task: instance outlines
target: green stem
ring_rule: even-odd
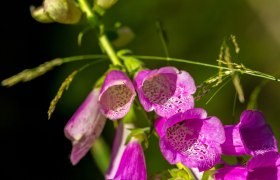
[[[202,66],[219,69],[227,70],[232,71],[230,68],[221,66],[204,63],[193,61],[183,59],[175,58],[169,58],[170,61],[179,62],[196,65]],[[237,71],[241,73],[246,74],[271,80],[275,81],[280,82],[280,79],[277,78],[271,75],[267,74],[257,71],[255,71],[251,70],[251,71],[239,69],[234,69],[234,71]],[[138,56],[133,56],[133,57],[144,60],[152,59],[153,60],[165,61],[166,59],[165,57],[149,56],[142,56],[136,55]]]
[[[83,12],[85,12],[86,15],[89,23],[90,25],[94,26],[98,25],[98,19],[94,14],[87,1],[88,0],[78,0],[79,5]]]
[[[101,171],[104,175],[105,174],[110,162],[110,150],[108,146],[102,137],[97,138],[91,149],[91,154],[96,163],[98,167]]]
[[[99,59],[108,59],[108,56],[106,55],[81,55],[77,56],[73,56],[64,58],[61,58],[63,63],[75,62],[76,61],[84,60]]]
[[[111,61],[114,65],[122,65],[122,64],[119,59],[115,52],[115,51],[112,46],[105,33],[101,30],[101,34],[99,37],[99,41],[101,45],[102,46],[109,57]],[[79,3],[82,10],[86,13],[89,24],[95,27],[99,24],[99,20],[98,18],[93,12],[87,1],[88,0],[78,0]],[[102,27],[103,27],[103,25],[99,26]]]
[[[119,59],[117,55],[116,54],[116,53],[107,37],[103,32],[102,34],[99,38],[99,40],[102,46],[106,52],[110,59],[114,65],[122,65],[122,64]]]
[[[178,62],[196,65],[213,68],[227,70],[231,70],[227,67],[226,67],[215,65],[188,60],[175,58],[169,58],[169,60],[174,62]],[[268,74],[257,71],[246,71],[238,69],[235,69],[235,71],[237,71],[241,73],[249,75],[266,79],[275,81],[280,82],[280,79]],[[63,62],[64,63],[82,60],[87,60],[99,58],[108,58],[108,56],[104,55],[84,55],[80,56],[76,56],[64,58],[62,58]],[[146,60],[150,59],[151,60],[166,61],[166,57],[147,56],[135,55],[137,56],[132,56],[139,59]]]

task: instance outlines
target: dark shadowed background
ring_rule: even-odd
[[[111,29],[117,21],[132,28],[136,36],[133,42],[126,47],[132,50],[135,54],[165,56],[156,27],[155,23],[159,18],[163,23],[169,39],[168,49],[171,57],[181,58],[215,64],[218,57],[219,49],[224,37],[231,33],[236,35],[241,49],[239,58],[236,62],[244,64],[250,68],[271,74],[275,74],[280,71],[280,3],[276,0],[243,0],[227,1],[219,0],[205,1],[183,0],[145,0],[141,1],[133,0],[121,0],[105,15],[105,24]],[[77,75],[69,89],[63,96],[56,109],[51,120],[47,121],[47,111],[50,102],[55,95],[61,83],[72,71],[81,67],[84,63],[74,63],[64,65],[30,82],[22,83],[9,88],[0,87],[0,125],[2,165],[0,179],[10,179],[16,176],[22,179],[102,179],[102,175],[89,153],[77,166],[70,165],[69,156],[71,149],[71,143],[64,137],[63,128],[67,121],[71,116],[90,90],[95,81],[107,68],[109,64],[103,63],[92,67]],[[71,26],[56,24],[41,24],[32,19],[29,12],[29,5],[39,6],[42,1],[30,0],[14,0],[3,2],[1,13],[1,52],[0,81],[27,68],[32,68],[46,61],[59,57],[64,57],[85,54],[101,54],[94,32],[86,33],[81,48],[77,44],[77,36],[83,25]],[[237,122],[241,113],[246,107],[250,93],[263,80],[256,77],[242,75],[241,80],[244,89],[246,102],[243,104],[237,103],[234,116],[233,108],[235,93],[234,87],[230,83],[217,94],[209,104],[204,104],[215,91],[215,89],[195,104],[199,107],[203,107],[207,110],[209,115],[215,115],[227,124],[233,121]],[[277,137],[280,138],[280,108],[280,83],[270,82],[263,88],[259,98],[259,108],[264,114]],[[151,143],[150,148],[146,153],[146,160],[149,174],[160,171],[167,164],[160,154],[155,140]],[[172,63],[172,65],[190,72],[198,84],[215,74],[218,70],[197,66]],[[108,122],[102,134],[109,145],[112,143],[113,135],[112,123]],[[161,63],[150,61],[145,64],[150,68],[156,68],[165,65],[165,61]]]

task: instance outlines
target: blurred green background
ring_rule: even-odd
[[[108,29],[113,29],[115,23],[119,22],[130,27],[135,32],[135,39],[125,47],[132,50],[134,54],[143,55],[165,56],[156,25],[157,19],[161,20],[167,33],[169,41],[168,48],[171,57],[180,58],[202,62],[216,64],[221,44],[225,35],[235,34],[241,50],[236,63],[243,63],[246,67],[271,74],[275,74],[280,71],[280,0],[237,0],[227,1],[217,0],[205,1],[183,0],[120,0],[117,4],[105,14],[104,21]],[[108,63],[101,63],[88,69],[77,75],[68,91],[64,93],[51,120],[47,122],[47,111],[49,103],[54,96],[63,80],[74,70],[84,64],[80,62],[75,62],[57,68],[45,75],[25,84],[20,84],[10,88],[0,87],[1,109],[0,122],[4,153],[8,153],[4,167],[18,171],[23,179],[56,179],[60,177],[71,179],[102,179],[102,176],[89,153],[75,168],[70,164],[69,157],[71,149],[71,143],[64,137],[63,130],[64,126],[75,110],[87,95],[96,80],[108,67]],[[81,47],[77,46],[77,35],[83,29],[84,25],[71,26],[56,24],[41,24],[32,19],[29,12],[29,5],[39,6],[42,1],[30,0],[26,1],[15,0],[13,1],[5,1],[5,10],[1,12],[3,32],[1,68],[1,80],[27,68],[31,68],[53,58],[85,54],[100,54],[101,52],[94,32],[90,32],[85,35]],[[241,81],[245,95],[245,103],[236,103],[235,114],[233,111],[235,92],[233,85],[229,83],[217,94],[209,104],[204,104],[217,89],[214,89],[199,101],[196,102],[196,106],[205,108],[209,115],[219,117],[226,125],[233,121],[238,122],[240,114],[246,107],[251,92],[263,79],[242,74]],[[280,83],[271,81],[262,89],[258,101],[259,108],[264,114],[271,126],[278,139],[280,139]],[[155,137],[150,144],[150,148],[145,151],[148,173],[155,173],[168,165],[159,152],[157,139]],[[197,85],[217,73],[216,69],[179,63],[170,63],[178,68],[188,71],[193,77]],[[114,133],[111,122],[107,122],[103,136],[111,146]],[[166,62],[146,61],[146,67],[157,68],[166,65]],[[19,174],[8,174],[7,177],[15,176]]]

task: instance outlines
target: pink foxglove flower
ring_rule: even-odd
[[[240,122],[236,125],[227,125],[223,128],[225,128],[226,139],[225,143],[221,145],[223,154],[230,155],[251,155],[253,156],[257,154],[261,154],[268,151],[278,151],[277,145],[277,141],[273,134],[273,133],[269,125],[267,124],[263,115],[260,111],[252,110],[247,110],[242,113],[240,118]]]
[[[184,71],[180,71],[173,67],[164,67],[157,70],[143,70],[139,72],[136,76],[134,80],[136,89],[138,93],[139,99],[142,105],[147,112],[154,110],[159,116],[167,118],[177,113],[182,112],[194,107],[194,100],[192,94],[194,94],[196,90],[196,87],[193,79],[190,74]]]
[[[101,106],[101,110],[104,115],[108,118],[112,120],[123,118],[128,112],[136,95],[133,84],[124,72],[116,70],[111,70],[107,75],[102,86],[99,97],[99,101]]]
[[[225,139],[224,129],[219,119],[215,117],[207,117],[207,114],[205,110],[198,108],[193,108],[195,109],[190,109],[183,113],[179,113],[167,119],[162,118],[161,120],[157,120],[156,126],[159,125],[159,127],[155,127],[160,137],[160,148],[163,155],[170,164],[175,164],[180,162],[186,166],[190,168],[196,168],[200,171],[208,170],[220,161],[221,151],[220,144],[224,143]],[[165,121],[164,126],[160,121]]]
[[[106,174],[106,179],[123,180],[146,180],[147,178],[145,159],[142,147],[136,139],[132,139],[126,146],[125,143],[126,139],[129,133],[129,131],[124,125],[120,124],[117,131],[114,142],[113,147],[112,156],[109,168]]]
[[[88,96],[82,104],[68,122],[65,127],[64,131],[67,138],[72,141],[72,145],[73,145],[71,154],[70,159],[73,165],[77,164],[86,154],[90,149],[97,137],[98,138],[102,131],[107,118],[100,112],[100,107],[98,103],[98,99],[99,91],[98,89],[94,89]]]
[[[243,166],[239,165],[235,166],[227,166],[223,168],[217,170],[214,176],[216,180],[229,180],[236,179],[241,180],[245,179],[252,180],[265,180],[263,179],[272,180],[279,180],[280,178],[280,156],[278,152],[271,151],[263,154],[259,154],[253,157],[248,161],[247,166]]]

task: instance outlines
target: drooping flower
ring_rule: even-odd
[[[175,164],[180,162],[186,166],[190,168],[196,168],[200,171],[208,170],[220,161],[221,154],[221,150],[220,146],[225,140],[224,130],[222,125],[219,119],[215,117],[207,117],[207,114],[205,110],[200,108],[193,108],[195,109],[190,109],[183,113],[179,113],[173,116],[168,119],[164,120],[164,118],[157,121],[165,121],[165,122],[161,129],[160,127],[156,128],[157,132],[160,132],[160,148],[163,155],[170,164]],[[160,125],[162,123],[156,123]]]
[[[124,124],[119,124],[116,134],[113,146],[111,162],[109,167],[106,173],[106,179],[123,180],[146,180],[147,178],[145,159],[144,155],[143,150],[140,144],[136,139],[132,138],[128,144],[126,146],[125,143],[126,139],[129,133],[129,131]]]
[[[136,89],[138,93],[139,99],[144,108],[147,112],[154,110],[159,116],[167,118],[177,113],[182,112],[194,107],[194,100],[192,94],[195,94],[196,88],[193,78],[187,72],[178,70],[174,67],[164,67],[157,70],[143,70],[139,72],[136,76],[134,80]]]
[[[101,106],[101,110],[106,117],[112,120],[123,118],[128,112],[136,95],[133,84],[124,72],[116,70],[111,70],[107,75],[102,86],[99,97],[99,101]]]
[[[244,180],[242,179],[255,180],[261,180],[265,179],[272,180],[276,180],[280,179],[280,156],[278,152],[272,151],[270,151],[263,154],[259,154],[255,156],[254,156],[248,161],[247,166],[235,165],[237,166],[227,166],[223,168],[217,170],[215,174],[214,173],[215,180],[228,180],[237,179]]]
[[[240,118],[240,122],[236,125],[227,125],[224,127],[225,131],[226,139],[225,143],[221,145],[223,154],[230,155],[250,155],[255,156],[253,155],[261,154],[268,151],[278,151],[277,145],[277,141],[273,134],[273,133],[269,125],[267,124],[263,115],[260,111],[254,110],[247,110],[242,113]]]
[[[68,122],[65,127],[64,131],[65,135],[68,139],[72,141],[72,151],[70,157],[70,159],[73,165],[77,164],[86,154],[90,149],[94,142],[100,135],[102,131],[106,121],[106,117],[100,112],[100,107],[98,101],[99,90],[94,88],[87,97]]]

